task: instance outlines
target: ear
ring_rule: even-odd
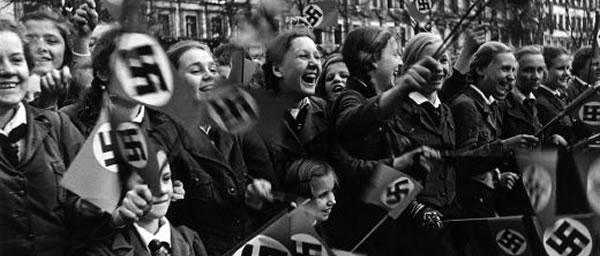
[[[109,73],[108,71],[100,70],[95,72],[95,76],[99,78],[100,80],[104,82],[108,82],[109,80]]]
[[[273,65],[272,68],[272,72],[276,77],[281,78],[283,77],[283,75],[281,71],[281,69],[279,65]]]
[[[487,67],[486,68],[480,67],[476,67],[476,70],[475,70],[478,76],[483,76],[485,72],[485,70]]]

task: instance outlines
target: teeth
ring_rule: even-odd
[[[15,88],[16,86],[16,84],[14,83],[4,83],[0,84],[0,89],[6,89]]]

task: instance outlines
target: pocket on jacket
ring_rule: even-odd
[[[192,174],[190,178],[190,188],[183,187],[187,191],[185,196],[193,199],[202,200],[207,200],[213,197],[213,182],[212,177],[206,174]]]
[[[62,204],[66,201],[66,193],[67,195],[66,189],[61,186],[60,182],[63,177],[65,172],[66,172],[66,168],[63,162],[59,160],[60,161],[57,161],[51,162],[51,166],[54,172],[57,197],[58,202]]]

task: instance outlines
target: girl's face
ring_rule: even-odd
[[[427,85],[421,88],[424,94],[430,94],[436,91],[440,91],[445,80],[450,74],[450,62],[447,53],[443,53],[437,60],[435,68],[431,68],[432,74]],[[424,48],[421,54],[422,57],[427,56],[432,57],[441,45],[443,41],[435,41]]]
[[[393,83],[394,79],[394,74],[398,72],[399,68],[399,64],[401,63],[401,58],[399,53],[399,49],[397,41],[391,38],[388,42],[385,48],[382,50],[381,57],[377,62],[375,62],[376,69],[372,71],[371,76],[378,90],[384,91],[390,88]]]
[[[152,207],[148,213],[141,218],[148,220],[152,220],[160,218],[166,215],[168,209],[170,205],[171,200],[173,193],[173,187],[170,168],[167,163],[161,172],[160,177],[160,190],[159,194],[153,194],[153,200]],[[132,189],[136,185],[145,184],[142,178],[134,171],[127,181],[127,188]],[[162,166],[167,160],[167,157],[165,151],[158,151],[157,154],[158,166]]]
[[[596,56],[598,57],[589,58],[585,63],[582,70],[579,71],[580,77],[582,79],[586,82],[588,83],[592,83],[595,81],[600,81],[600,56]]]
[[[178,71],[184,78],[187,83],[195,86],[199,96],[213,89],[217,80],[218,74],[216,64],[211,53],[199,48],[192,48],[184,53],[179,59],[178,67]]]
[[[336,203],[335,196],[333,191],[335,184],[335,178],[332,172],[326,175],[314,178],[311,180],[310,185],[312,193],[313,198],[308,205],[310,212],[314,213],[316,220],[320,222],[325,221],[329,218],[333,207]]]
[[[512,87],[515,81],[515,75],[517,63],[513,53],[508,52],[497,54],[491,62],[484,68],[477,68],[478,75],[483,78],[477,83],[483,84],[478,88],[486,88],[490,95],[499,100],[501,100],[505,98],[508,92]]]
[[[337,62],[329,65],[325,73],[325,87],[326,95],[329,100],[335,100],[345,87],[347,79],[349,76],[349,72],[346,66],[343,62]]]
[[[24,46],[18,35],[13,32],[7,31],[1,31],[0,34],[0,108],[5,109],[10,109],[19,103],[25,96],[27,89],[27,80],[29,73],[24,51]]]
[[[556,57],[550,62],[552,63],[550,67],[547,66],[548,76],[545,82],[547,86],[553,89],[565,89],[568,87],[569,81],[571,77],[571,70],[572,60],[571,56],[565,54]]]
[[[60,68],[64,61],[64,56],[66,47],[66,43],[60,32],[53,22],[49,20],[29,20],[24,23],[26,29],[25,40],[33,56],[34,66],[32,71],[39,74],[44,74],[54,69]]]
[[[318,77],[320,76],[322,69],[320,59],[320,54],[313,40],[308,37],[304,36],[295,38],[291,42],[290,47],[287,51],[281,64],[274,65],[273,70],[273,74],[282,80],[279,87],[283,95],[289,95],[296,99],[301,99],[308,96],[314,95]]]

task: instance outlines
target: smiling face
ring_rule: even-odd
[[[324,74],[325,78],[325,88],[326,96],[329,100],[333,101],[337,96],[341,94],[342,90],[345,88],[347,79],[349,76],[349,72],[346,66],[343,62],[338,62],[332,64],[328,66]]]
[[[399,65],[401,62],[401,57],[400,57],[398,44],[394,38],[391,38],[388,42],[385,48],[382,50],[381,57],[375,64],[377,69],[372,70],[370,74],[376,86],[380,91],[384,91],[390,88],[393,83],[395,75],[399,70]]]
[[[25,38],[27,45],[32,52],[34,63],[33,72],[40,74],[44,74],[54,69],[60,68],[63,64],[66,44],[58,29],[52,21],[48,20],[29,20],[24,23],[26,29]]]
[[[432,72],[432,75],[427,85],[420,88],[423,94],[427,95],[442,89],[442,85],[445,80],[450,74],[450,63],[448,55],[444,52],[437,60],[435,68],[430,68]],[[428,56],[433,56],[442,43],[442,41],[435,41],[424,48],[422,52],[421,57]]]
[[[551,61],[551,66],[547,67],[548,71],[548,76],[545,82],[547,86],[553,89],[565,89],[568,87],[571,76],[571,70],[572,60],[571,56],[565,54],[561,54],[563,55],[558,56]]]
[[[477,69],[477,72],[481,79],[478,80],[478,88],[482,89],[486,95],[490,95],[499,100],[501,100],[505,98],[509,90],[511,90],[515,80],[516,60],[513,53],[505,52],[504,53],[500,53],[494,56],[493,60],[486,67]]]
[[[320,54],[313,40],[305,36],[292,39],[290,47],[285,54],[282,63],[273,66],[273,74],[281,79],[279,86],[281,93],[295,100],[299,100],[305,97],[310,96],[315,94],[315,88],[317,83],[317,79],[321,73]]]
[[[180,56],[178,63],[178,72],[188,84],[195,86],[197,91],[200,96],[204,93],[213,89],[217,80],[218,73],[217,72],[216,64],[211,53],[199,48],[192,48]]]
[[[596,56],[598,57],[591,58],[586,61],[584,65],[582,70],[579,71],[581,80],[583,78],[585,82],[590,83],[594,82],[595,81],[600,81],[600,56]]]
[[[166,215],[168,209],[170,205],[171,199],[173,195],[173,191],[172,176],[170,168],[167,163],[161,172],[160,179],[159,194],[153,194],[153,200],[152,207],[148,213],[141,218],[144,220],[152,220],[160,218]],[[136,185],[145,184],[142,178],[135,172],[133,172],[127,181],[127,188],[132,189]],[[157,159],[160,167],[167,159],[166,153],[163,151],[157,151]]]
[[[27,80],[29,73],[24,52],[24,46],[18,35],[13,32],[7,31],[1,31],[0,34],[0,109],[10,109],[19,103],[24,97],[27,90]]]
[[[326,175],[318,177],[313,178],[310,183],[310,186],[312,193],[313,198],[307,206],[310,210],[310,212],[314,213],[316,220],[320,222],[325,221],[329,218],[334,205],[336,204],[335,196],[333,190],[335,186],[335,176],[331,172]]]
[[[522,93],[528,93],[537,90],[541,84],[544,74],[546,68],[543,56],[542,54],[527,54],[520,58],[518,70],[516,85]]]

